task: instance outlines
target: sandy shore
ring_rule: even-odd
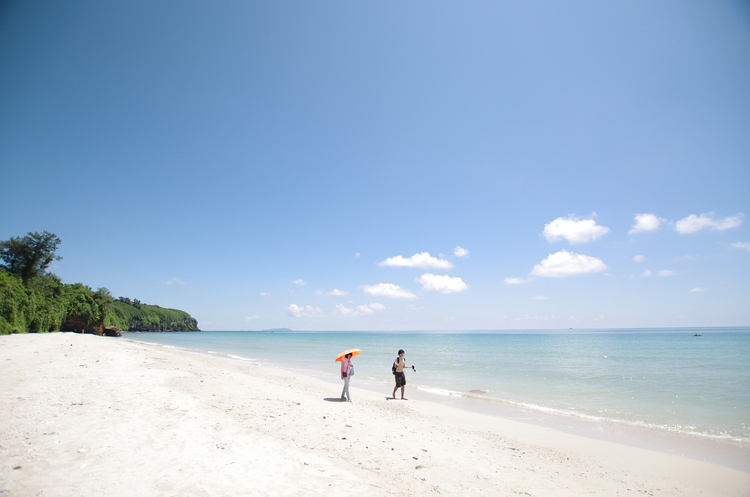
[[[223,358],[96,336],[58,333],[54,334],[0,336],[0,411],[3,421],[0,437],[0,495],[122,496],[339,495],[522,495],[541,496],[620,495],[691,496],[750,495],[750,474],[711,463],[570,434],[487,415],[469,413],[427,402],[385,400],[389,392],[378,393],[356,388],[356,376],[352,382],[353,403],[337,402],[340,388],[317,379]]]

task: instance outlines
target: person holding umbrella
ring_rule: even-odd
[[[349,390],[350,377],[354,374],[353,366],[351,362],[352,357],[357,355],[361,352],[360,349],[350,349],[338,355],[335,361],[337,362],[341,361],[341,377],[344,381],[344,385],[341,396],[341,400],[351,401]]]

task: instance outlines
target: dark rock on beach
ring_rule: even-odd
[[[122,335],[121,331],[118,327],[106,326],[103,329],[103,331],[105,336],[116,337],[121,337]]]

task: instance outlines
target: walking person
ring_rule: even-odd
[[[351,363],[352,353],[348,353],[341,361],[341,377],[344,381],[344,385],[341,396],[341,400],[345,400],[351,402],[351,399],[349,391],[350,378],[351,378],[353,371],[352,365]]]
[[[393,367],[396,385],[393,391],[392,398],[396,399],[395,395],[399,387],[401,388],[401,400],[409,400],[404,397],[404,391],[406,383],[406,379],[405,375],[403,371],[406,366],[404,355],[405,353],[403,349],[398,350],[398,357],[394,362]],[[414,365],[409,366],[416,372]]]
[[[349,385],[351,376],[353,376],[354,372],[353,365],[350,360],[361,353],[361,349],[349,349],[337,355],[335,362],[341,362],[341,371],[340,369],[341,379],[345,381],[341,396],[341,400],[346,400],[351,402],[351,398],[349,392]]]

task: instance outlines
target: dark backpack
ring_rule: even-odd
[[[400,357],[397,357],[393,364],[392,365],[392,372],[394,376],[396,373],[396,363],[399,361]]]

